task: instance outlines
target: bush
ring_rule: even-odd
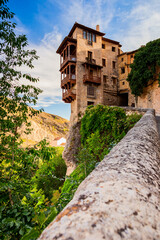
[[[72,200],[73,196],[79,185],[89,174],[95,167],[97,163],[97,162],[89,152],[87,149],[83,148],[79,151],[79,152],[77,156],[78,164],[77,168],[73,171],[71,175],[67,177],[61,190],[61,195],[59,199],[57,204],[56,205],[59,213],[71,200]]]
[[[32,180],[33,184],[35,184],[35,185],[37,189],[38,190],[42,189],[45,195],[45,197],[49,199],[50,201],[53,196],[53,191],[59,189],[60,186],[62,186],[65,179],[65,176],[67,168],[65,162],[62,157],[62,155],[57,153],[56,149],[53,147],[48,147],[47,149],[45,149],[45,154],[43,154],[43,157],[46,157],[47,155],[47,160],[45,159],[43,159],[43,162],[39,169],[37,171],[35,175]],[[53,148],[53,153],[52,151]],[[48,153],[47,150],[48,149]]]

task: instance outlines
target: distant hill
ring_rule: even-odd
[[[25,147],[29,146],[33,146],[45,138],[50,144],[51,146],[55,146],[57,145],[57,141],[54,139],[60,137],[66,138],[69,128],[69,121],[63,118],[56,115],[51,114],[43,112],[41,113],[40,113],[36,116],[31,117],[33,118],[29,118],[31,125],[32,130],[31,134],[27,135],[24,133],[25,127],[23,124],[19,131],[21,138],[23,141],[23,142],[22,146]]]

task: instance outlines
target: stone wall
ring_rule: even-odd
[[[141,119],[115,147],[111,151],[97,167],[81,184],[75,194],[73,199],[56,218],[43,232],[38,240],[57,240],[91,240],[95,239],[99,240],[103,239],[116,240],[124,239],[133,240],[146,240],[160,239],[160,207],[159,197],[160,175],[159,169],[160,159],[160,144],[158,135],[157,126],[153,110],[149,110]]]
[[[148,108],[140,108],[132,107],[126,106],[128,107],[119,106],[119,107],[124,109],[127,115],[130,115],[135,113],[139,114],[144,115],[146,112],[151,110],[152,112],[152,109]]]
[[[138,98],[137,107],[142,108],[154,108],[156,112],[156,114],[160,115],[160,89],[159,85],[158,80],[156,81],[151,85],[145,88],[144,87],[144,91],[143,94],[139,97]]]

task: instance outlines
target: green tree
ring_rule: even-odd
[[[128,76],[128,81],[132,92],[135,96],[139,96],[143,93],[143,89],[154,82],[156,80],[158,80],[160,85],[160,73],[158,77],[157,70],[159,66],[160,68],[160,39],[158,39],[147,43],[145,47],[141,47],[135,55],[134,61],[131,65],[131,71],[129,75]]]
[[[15,31],[16,25],[13,21],[14,13],[13,14],[7,6],[8,0],[1,0],[0,3],[0,79],[0,201],[1,205],[0,212],[3,213],[4,218],[2,224],[4,228],[3,230],[8,236],[7,238],[4,233],[0,232],[0,239],[19,239],[19,235],[23,235],[25,231],[25,221],[31,222],[32,209],[26,209],[21,205],[21,201],[24,195],[29,189],[29,185],[28,184],[32,175],[32,170],[34,167],[34,157],[29,154],[28,156],[25,151],[19,147],[20,144],[18,130],[22,123],[26,124],[26,132],[30,132],[29,128],[30,124],[27,117],[32,115],[38,112],[28,107],[28,104],[35,104],[38,98],[38,94],[42,91],[34,85],[39,79],[33,77],[29,74],[21,71],[21,67],[24,66],[29,68],[33,68],[33,61],[39,58],[38,57],[35,50],[27,50],[28,43],[25,35],[16,35]],[[20,211],[23,213],[21,218],[18,213]],[[13,235],[9,233],[9,228],[12,230]],[[14,235],[15,229],[19,230]]]

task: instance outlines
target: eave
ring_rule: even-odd
[[[122,46],[118,41],[113,40],[103,37],[102,40],[108,42],[118,45],[119,47],[123,47]]]
[[[73,43],[77,43],[77,40],[67,36],[67,37],[64,38],[62,42],[58,48],[56,52],[57,53],[61,54],[62,51],[67,44],[69,42]]]

